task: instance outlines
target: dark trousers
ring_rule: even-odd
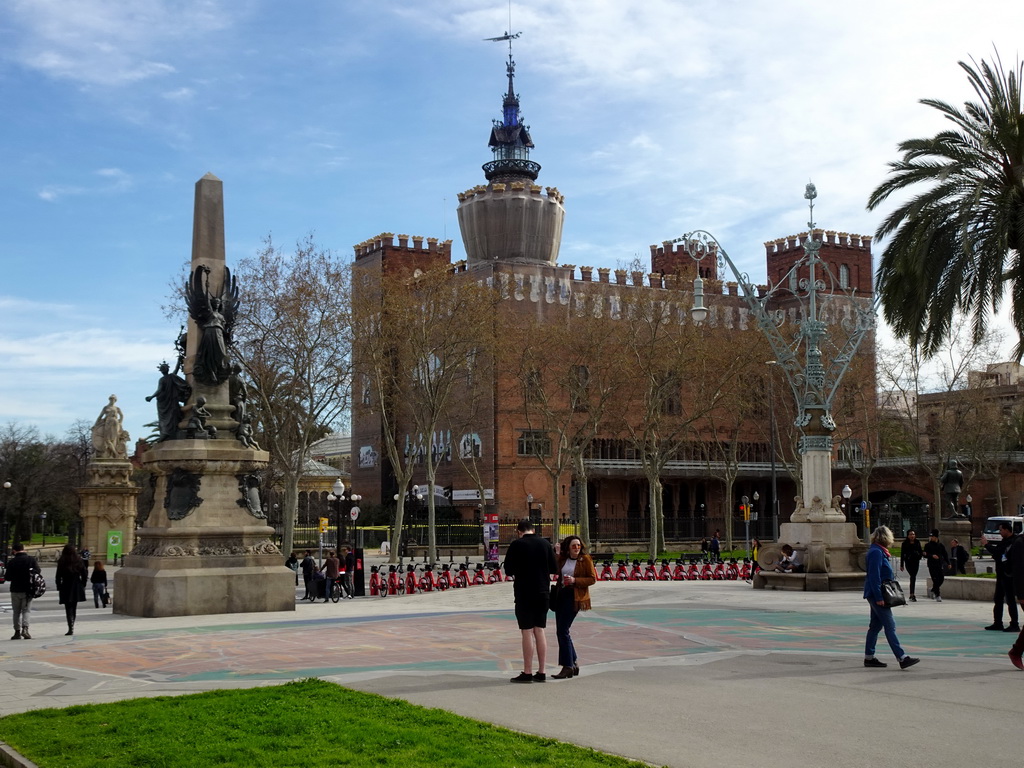
[[[73,601],[64,604],[67,623],[70,629],[74,625],[77,615],[77,601]]]
[[[312,576],[304,574],[303,576],[305,589],[304,599],[308,599],[310,596],[310,584],[312,580]]]
[[[1002,622],[1003,605],[1008,605],[1008,616],[1011,624],[1015,625],[1018,624],[1018,608],[1013,586],[1012,579],[1004,576],[997,576],[993,608],[994,623],[998,624]]]
[[[576,654],[570,633],[571,626],[578,612],[575,607],[575,590],[571,587],[563,587],[559,592],[556,604],[555,616],[556,620],[556,635],[558,643],[558,663],[563,667],[573,667],[578,666]]]
[[[920,562],[912,562],[907,561],[905,564],[905,569],[909,576],[909,593],[911,596],[915,596],[915,589],[917,577],[919,570]]]
[[[944,576],[941,564],[933,566],[929,563],[928,569],[930,577],[932,581],[932,590],[931,590],[935,597],[940,597],[940,592],[941,586],[944,580]]]

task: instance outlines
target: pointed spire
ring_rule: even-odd
[[[508,80],[508,88],[503,100],[502,120],[493,121],[489,144],[492,149],[494,160],[483,165],[485,176],[489,182],[535,181],[539,174],[540,167],[538,163],[529,160],[529,150],[534,146],[527,126],[521,121],[519,96],[515,93],[514,83],[515,63],[512,53],[512,39],[518,38],[519,34],[513,35],[507,33],[503,36],[491,40],[509,40],[509,53],[506,68]]]

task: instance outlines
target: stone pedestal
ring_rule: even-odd
[[[781,524],[778,544],[764,547],[759,559],[763,567],[777,561],[781,544],[789,544],[799,553],[806,572],[799,574],[774,574],[768,570],[761,573],[754,581],[754,588],[787,589],[813,591],[857,590],[862,588],[865,568],[864,560],[868,547],[858,537],[856,524],[846,522],[840,509],[828,508],[816,496],[809,507],[801,509],[791,518],[800,521]]]
[[[91,562],[98,560],[106,561],[108,531],[120,531],[123,551],[127,552],[134,546],[137,509],[137,497],[141,490],[131,483],[132,464],[125,459],[105,459],[93,460],[87,467],[88,485],[77,490],[80,500],[80,512],[83,522],[82,548],[91,551]]]
[[[950,540],[956,538],[965,548],[969,549],[973,545],[972,536],[972,524],[970,520],[966,518],[952,518],[940,520],[938,528],[940,535],[939,539],[948,552],[950,547]]]
[[[285,567],[282,555],[270,539],[274,529],[266,525],[256,490],[256,473],[268,464],[267,452],[245,447],[233,439],[209,440],[169,440],[158,444],[144,454],[143,463],[156,477],[154,504],[145,527],[137,531],[137,543],[114,580],[113,603],[114,613],[148,617],[295,610],[294,573]]]

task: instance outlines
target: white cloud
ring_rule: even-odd
[[[65,79],[88,85],[108,87],[119,86],[170,74],[176,71],[174,65],[156,58],[164,55],[173,56],[172,43],[186,37],[206,34],[226,27],[230,23],[227,8],[212,0],[134,0],[127,4],[118,0],[15,0],[9,6],[9,22],[20,34],[20,42],[7,55],[22,65],[57,79]]]
[[[60,198],[88,194],[115,194],[127,191],[133,187],[133,179],[129,173],[117,168],[103,168],[95,171],[94,175],[100,177],[102,183],[89,185],[85,184],[56,184],[46,185],[37,193],[40,198],[48,202],[54,202]]]

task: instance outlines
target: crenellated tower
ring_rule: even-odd
[[[527,125],[522,122],[519,99],[514,89],[515,62],[512,56],[511,41],[515,36],[506,34],[501,40],[509,40],[509,54],[507,66],[508,88],[503,100],[502,119],[493,121],[489,142],[494,158],[482,166],[487,183],[459,194],[458,217],[469,266],[492,262],[511,262],[554,266],[557,260],[564,217],[563,197],[556,188],[549,187],[545,189],[535,183],[541,168],[539,164],[529,159],[529,150],[534,147]]]

